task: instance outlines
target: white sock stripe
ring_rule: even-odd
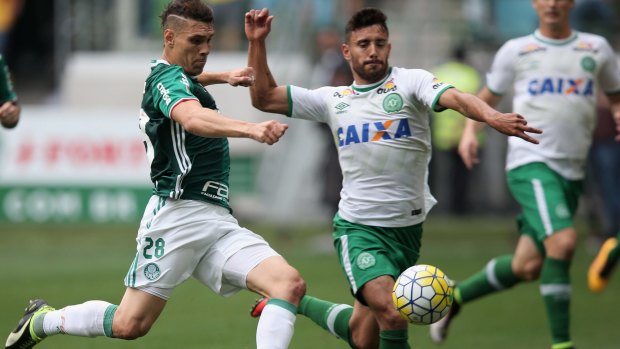
[[[326,321],[329,332],[333,334],[335,337],[340,338],[335,331],[334,325],[335,325],[336,318],[340,312],[347,309],[352,308],[350,305],[344,304],[334,305],[331,309],[328,310],[329,313]]]
[[[342,262],[347,276],[350,282],[352,290],[354,294],[357,292],[357,287],[354,276],[353,276],[351,263],[349,255],[348,246],[348,235],[340,236],[340,240],[342,244]]]
[[[550,235],[553,233],[553,229],[549,213],[544,190],[542,183],[539,179],[532,179],[532,183],[538,209],[539,215],[544,227],[546,235]]]
[[[491,285],[492,286],[497,290],[501,290],[505,288],[500,282],[497,278],[496,274],[495,273],[495,267],[497,263],[496,259],[491,259],[493,260],[489,261],[485,267],[485,271],[487,278],[487,279]]]
[[[569,295],[572,293],[571,286],[568,284],[543,284],[541,285],[540,286],[540,292],[543,296],[556,295]]]

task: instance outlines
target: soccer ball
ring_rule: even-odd
[[[394,285],[392,294],[394,305],[402,317],[411,323],[423,325],[431,324],[438,321],[448,313],[453,301],[453,287],[454,283],[438,268],[430,265],[421,264],[415,265],[407,269],[399,276]]]

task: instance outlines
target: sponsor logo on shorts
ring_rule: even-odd
[[[150,263],[148,264],[147,264],[144,270],[144,274],[147,279],[152,280],[156,280],[161,274],[161,272],[159,266],[155,263]]]
[[[357,263],[358,268],[365,270],[372,267],[376,264],[376,260],[374,256],[371,254],[367,252],[363,252],[358,256],[356,261]]]

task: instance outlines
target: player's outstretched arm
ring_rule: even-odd
[[[254,73],[251,67],[242,68],[226,71],[219,72],[205,71],[199,75],[197,77],[198,82],[204,86],[216,84],[221,84],[225,83],[229,84],[234,87],[239,86],[248,87],[252,85],[253,81]]]
[[[502,113],[496,110],[491,107],[481,99],[473,95],[461,92],[453,87],[443,93],[438,101],[441,106],[455,110],[469,118],[480,122],[484,122],[498,131],[509,136],[513,136],[521,138],[531,143],[538,144],[537,140],[526,133],[541,134],[541,130],[528,126],[524,117],[516,113]]]
[[[245,15],[245,32],[249,42],[248,57],[248,65],[254,69],[254,82],[250,89],[250,93],[253,106],[260,110],[268,112],[283,114],[287,115],[289,111],[289,105],[286,87],[277,85],[273,76],[270,71],[267,61],[267,54],[265,41],[271,29],[271,23],[273,19],[266,8],[261,10],[250,10]]]
[[[192,134],[204,137],[232,137],[249,138],[261,143],[274,144],[284,135],[288,125],[272,120],[259,123],[251,123],[226,117],[215,111],[201,106],[197,100],[188,100],[177,105],[171,112],[171,118],[178,123],[188,132]]]
[[[607,96],[609,97],[610,106],[614,121],[615,121],[617,134],[615,138],[616,141],[620,141],[620,93],[612,95]]]

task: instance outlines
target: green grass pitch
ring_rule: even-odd
[[[16,323],[29,298],[43,297],[56,307],[97,299],[118,303],[124,291],[123,279],[135,253],[135,226],[30,226],[0,225],[0,332],[4,339]],[[160,318],[146,337],[129,342],[104,338],[91,339],[65,336],[57,336],[46,340],[36,348],[90,349],[105,348],[203,348],[254,348],[256,319],[249,318],[248,311],[256,296],[248,292],[242,292],[230,298],[217,296],[194,280],[189,280],[176,290]],[[470,349],[497,349],[550,348],[546,318],[537,283],[518,285],[515,289],[467,305],[454,323],[448,341],[439,348],[430,342],[426,327],[410,326],[410,342],[413,348]],[[433,264],[444,270],[449,277],[458,281],[481,269],[490,258],[512,252],[516,237],[511,219],[494,219],[456,220],[431,216],[425,225],[421,263]],[[318,236],[329,246],[328,226],[281,228],[245,222],[248,227],[265,236],[304,276],[308,284],[308,293],[329,300],[350,303],[352,299],[334,253],[328,248],[316,248]],[[619,319],[616,315],[620,310],[620,274],[611,282],[608,291],[594,296],[587,289],[585,272],[594,253],[586,248],[585,229],[581,229],[580,243],[573,265],[572,333],[578,348],[612,349],[620,347]],[[334,338],[305,318],[299,315],[291,348],[347,348],[344,342]]]

